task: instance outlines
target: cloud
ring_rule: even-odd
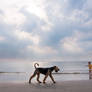
[[[5,39],[5,37],[1,36],[0,37],[0,42],[4,41]]]
[[[67,0],[68,4],[68,8],[73,9],[82,9],[86,1],[87,0],[76,0],[78,1],[72,0]]]
[[[76,0],[78,1],[72,0],[60,0],[56,1],[50,0],[16,0],[12,0],[6,4],[6,0],[3,0],[0,7],[0,59],[34,59],[32,58],[39,59],[47,59],[45,58],[56,60],[54,59],[61,60],[66,60],[66,58],[72,60],[83,60],[84,58],[89,61],[90,54],[92,50],[92,31],[91,33],[92,27],[92,13],[89,11],[92,11],[91,2],[90,0]]]
[[[40,41],[40,37],[37,35],[33,35],[30,33],[23,31],[16,30],[15,32],[15,36],[18,37],[18,40],[23,40],[21,41],[26,40],[33,42],[32,43],[36,45],[39,44]]]
[[[35,46],[30,46],[26,47],[30,50],[30,49],[34,51],[35,53],[43,55],[41,54],[45,55],[43,54],[48,55],[57,54],[57,51],[54,49],[50,47],[46,47],[46,45],[43,49],[43,47]]]
[[[82,48],[79,47],[81,46],[77,46],[80,44],[77,43],[77,39],[73,37],[68,37],[62,40],[64,41],[61,41],[61,46],[63,50],[67,53],[76,53],[74,54],[82,52]]]

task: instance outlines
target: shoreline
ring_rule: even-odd
[[[79,80],[81,81],[77,80],[73,80],[75,81],[60,81],[55,84],[51,83],[53,82],[48,82],[45,84],[42,83],[40,84],[36,82],[34,82],[31,84],[30,84],[26,82],[20,83],[22,82],[11,82],[9,83],[10,82],[6,83],[0,83],[0,92],[17,92],[15,91],[20,92],[20,91],[23,92],[44,92],[42,91],[47,92],[47,91],[52,92],[92,92],[92,80]]]
[[[66,72],[60,72],[58,73],[52,73],[53,75],[64,74],[90,74],[88,72],[84,73],[78,72],[68,72],[70,73]],[[26,72],[0,72],[0,74],[26,74]]]

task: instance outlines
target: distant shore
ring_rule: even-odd
[[[42,91],[47,92],[47,91],[50,92],[92,92],[92,80],[83,80],[79,81],[64,81],[58,82],[55,84],[52,83],[52,82],[44,84],[42,82],[41,84],[37,83],[27,84],[29,83],[13,83],[15,82],[7,83],[0,83],[0,92],[44,92]]]
[[[64,73],[52,73],[55,74],[90,74],[88,73],[84,73],[76,72],[72,72],[68,73],[66,72]]]

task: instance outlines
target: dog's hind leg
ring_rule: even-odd
[[[37,73],[37,80],[40,84],[41,83],[40,79],[39,81],[40,73]]]
[[[48,76],[48,74],[46,74],[43,80],[43,82],[44,84]]]
[[[29,82],[30,85],[32,78],[36,76],[36,72],[34,72],[34,74],[30,77]]]

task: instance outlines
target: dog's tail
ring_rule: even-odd
[[[36,65],[39,66],[39,64],[37,63],[34,64],[34,66],[36,70]]]

